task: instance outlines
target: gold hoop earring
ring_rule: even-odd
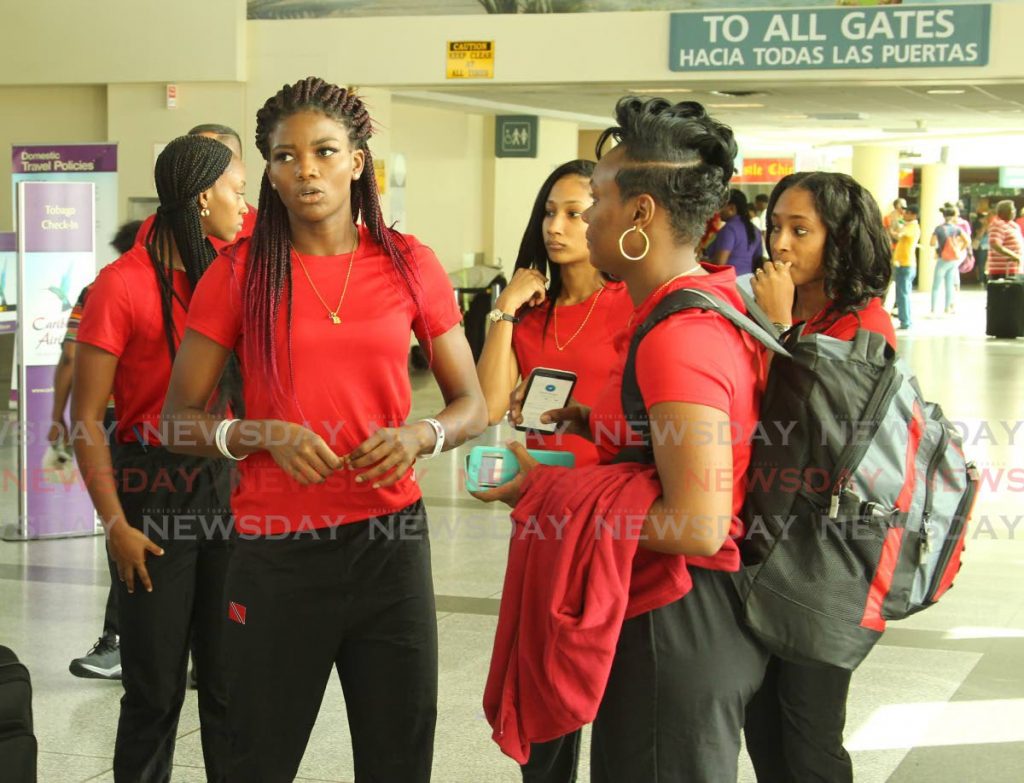
[[[200,215],[203,217],[209,217],[211,213],[210,212],[209,208],[204,207],[204,208],[200,210]]]
[[[618,242],[620,253],[627,260],[636,262],[644,259],[650,250],[650,239],[643,229],[635,224],[621,234]],[[634,231],[638,232],[645,242],[645,246],[641,254],[637,256],[630,256],[624,248],[624,241],[626,236]]]

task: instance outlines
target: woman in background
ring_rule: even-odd
[[[592,203],[590,184],[594,163],[575,159],[556,168],[540,188],[522,239],[511,283],[501,294],[490,316],[491,325],[477,368],[492,425],[500,423],[509,407],[509,397],[521,378],[527,378],[535,367],[572,371],[578,376],[573,397],[584,405],[592,405],[617,359],[613,346],[614,335],[625,326],[633,308],[624,283],[610,281],[591,265],[583,214]],[[593,444],[575,435],[528,433],[527,445],[532,448],[573,451],[577,465],[595,464],[599,457]]]
[[[737,276],[749,274],[754,271],[756,261],[761,260],[762,244],[762,236],[760,231],[752,222],[746,197],[740,190],[732,189],[729,193],[728,203],[720,210],[720,216],[725,222],[706,252],[707,260],[716,265],[729,265],[735,267]]]
[[[880,210],[868,191],[848,175],[820,172],[799,172],[786,177],[773,188],[767,212],[768,242],[772,260],[756,273],[752,286],[758,303],[771,321],[785,328],[802,323],[804,334],[818,333],[850,341],[861,328],[882,334],[895,351],[897,338],[882,302],[892,274],[890,241],[882,223]],[[748,708],[744,734],[759,783],[852,783],[852,761],[842,742],[851,672],[837,667],[800,665],[771,656],[764,682]]]

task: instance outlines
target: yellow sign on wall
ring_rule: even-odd
[[[494,41],[447,41],[447,60],[446,79],[494,79]]]

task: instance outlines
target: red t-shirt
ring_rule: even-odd
[[[729,535],[719,552],[710,557],[686,557],[687,564],[715,570],[735,571],[741,566],[737,542],[746,532],[739,515],[746,492],[746,474],[751,454],[750,438],[756,428],[766,362],[765,352],[757,343],[720,316],[708,312],[690,311],[672,316],[659,324],[641,341],[636,360],[637,377],[646,408],[669,401],[704,405],[726,413],[731,423],[731,433],[705,433],[700,437],[731,437],[732,449],[733,518]],[[745,306],[737,291],[735,268],[703,264],[709,275],[680,278],[636,308],[631,324],[616,339],[620,359],[617,369],[611,373],[591,414],[591,425],[603,461],[609,461],[623,445],[639,445],[625,421],[621,404],[622,373],[632,334],[666,295],[684,287],[708,291],[745,313]],[[641,548],[634,565],[633,582],[639,585],[649,581],[648,575],[664,573],[657,560],[663,556]],[[722,480],[711,467],[707,475],[686,480],[713,482]]]
[[[256,221],[257,211],[255,207],[247,204],[248,211],[243,217],[243,227],[232,242],[236,242],[252,236]],[[144,245],[148,233],[155,219],[155,213],[145,219],[137,232],[135,241],[136,245]],[[225,247],[231,244],[213,236],[207,236],[214,248],[219,252]]]
[[[91,287],[75,341],[97,347],[118,357],[113,390],[117,423],[116,437],[119,442],[135,442],[141,440],[158,446],[161,411],[170,379],[171,361],[163,320],[159,286],[154,267],[144,247],[137,245],[102,270]],[[173,274],[174,286],[178,296],[173,299],[173,316],[176,346],[184,331],[187,306],[192,293],[185,271],[174,270]]]
[[[896,336],[891,317],[885,310],[881,299],[873,297],[863,309],[852,313],[840,314],[828,307],[809,319],[803,329],[803,334],[813,334],[818,333],[848,341],[853,339],[860,328],[883,335],[895,351],[897,346]]]
[[[556,343],[554,318],[549,324],[545,335],[544,327],[549,308],[545,306],[529,309],[514,328],[512,344],[521,375],[525,379],[536,366],[576,372],[577,381],[573,394],[575,401],[588,406],[593,405],[610,372],[615,368],[618,358],[613,341],[616,334],[624,328],[633,310],[633,304],[625,285],[619,282],[610,282],[582,303],[557,307],[557,337],[566,350],[559,351]],[[593,443],[574,435],[549,435],[529,433],[527,437],[528,448],[569,451],[575,455],[577,467],[598,463],[599,455]],[[566,344],[586,320],[586,324],[576,337]]]
[[[360,239],[338,325],[333,325],[298,264],[292,261],[293,300],[290,349],[295,388],[288,377],[287,291],[283,292],[276,328],[276,348],[285,396],[284,411],[272,401],[269,383],[246,357],[242,337],[242,320],[245,271],[251,244],[248,239],[231,247],[210,266],[193,297],[186,327],[240,353],[247,417],[301,422],[320,435],[340,455],[348,454],[379,428],[404,425],[412,407],[408,362],[411,331],[424,343],[447,332],[462,320],[448,276],[432,251],[409,235],[412,258],[421,275],[425,323],[418,318],[410,293],[393,268],[391,261],[363,226],[358,227]],[[340,470],[318,485],[302,487],[281,470],[265,450],[240,462],[241,481],[231,498],[238,531],[247,535],[266,535],[350,523],[399,511],[422,497],[411,470],[393,486],[379,489],[355,483],[356,471]],[[302,256],[315,287],[332,306],[339,300],[348,267],[349,255],[323,257]]]

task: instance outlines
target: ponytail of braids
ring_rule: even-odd
[[[199,211],[198,195],[211,187],[231,164],[232,151],[219,141],[201,136],[182,136],[171,141],[158,157],[155,168],[155,182],[160,202],[153,224],[145,238],[145,246],[156,275],[160,294],[162,319],[170,357],[173,363],[181,336],[177,334],[173,318],[174,302],[177,298],[182,307],[186,307],[175,290],[172,267],[173,252],[176,247],[192,291],[216,256],[216,252],[203,232]],[[226,367],[218,389],[216,409],[221,413],[228,404],[237,411],[241,406],[241,383],[237,360],[233,354]]]

